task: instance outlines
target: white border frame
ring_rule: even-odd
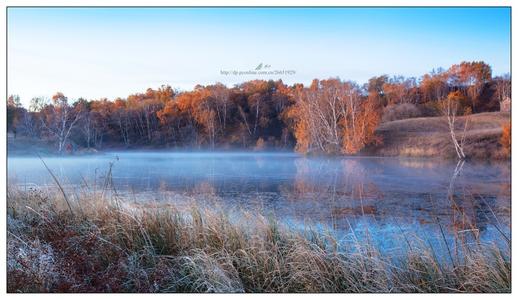
[[[293,6],[512,6],[512,1],[508,0],[491,1],[485,0],[422,0],[418,1],[404,0],[393,0],[389,1],[375,0],[351,0],[347,1],[331,0],[250,0],[199,0],[195,2],[187,0],[178,0],[174,1],[166,0],[50,0],[3,0],[1,5],[0,20],[1,27],[0,38],[2,45],[0,49],[2,58],[0,63],[3,67],[0,77],[2,97],[6,97],[7,85],[7,69],[6,20],[6,7],[11,6],[145,6]],[[4,175],[7,167],[6,144],[6,104],[0,104],[0,164],[1,168],[0,197],[0,285],[1,294],[6,294],[6,204],[6,179]],[[403,299],[442,297],[448,298],[452,297],[478,299],[489,297],[506,298],[511,298],[513,294],[470,294],[466,295],[448,294],[426,294],[420,295],[410,294],[300,294],[248,294],[244,297],[252,299],[257,299],[264,296],[276,298],[301,299],[309,299],[310,297],[342,299],[345,297],[370,299],[380,297]],[[142,297],[179,298],[183,299],[195,297],[215,299],[237,299],[243,295],[235,294],[218,294],[214,295],[200,294],[169,294],[165,295],[155,294],[51,294],[7,294],[10,297],[19,299],[33,297],[48,299],[75,297],[81,298],[92,297],[106,298],[116,297],[133,298]],[[512,41],[517,31],[515,27],[516,22],[512,22],[515,10],[511,9],[511,47],[513,51]],[[518,276],[515,271],[512,277],[513,292],[518,289]],[[512,262],[512,269],[514,269],[518,258],[516,246],[512,248],[512,256],[516,258]],[[512,157],[518,157],[518,146],[512,148]],[[518,105],[512,111],[512,119],[518,119],[514,117],[518,114]],[[512,220],[516,220],[518,207],[512,210]],[[512,129],[512,141],[518,141],[517,134]],[[512,186],[518,186],[516,176],[512,176]],[[514,91],[518,91],[516,80],[512,84]],[[517,164],[513,162],[512,169],[512,174]],[[513,203],[516,197],[516,193],[512,193]],[[511,75],[514,69],[511,58]]]

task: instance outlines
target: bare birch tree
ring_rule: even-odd
[[[466,135],[469,124],[469,116],[465,117],[462,134],[458,137],[455,129],[457,121],[457,117],[459,110],[459,101],[458,97],[456,93],[450,93],[447,98],[440,102],[440,106],[442,113],[446,118],[446,119],[451,140],[454,147],[457,155],[460,160],[464,160],[466,156],[464,149],[466,139]]]
[[[52,104],[46,106],[47,113],[45,115],[42,119],[43,127],[57,139],[58,147],[58,152],[62,153],[72,130],[81,118],[81,105],[73,106],[69,104],[68,99],[62,93],[58,93],[52,97]]]
[[[342,152],[348,154],[356,153],[369,144],[376,141],[374,131],[378,124],[380,117],[379,112],[373,100],[364,99],[358,86],[350,82],[342,82],[336,78],[322,81],[315,80],[309,88],[300,88],[295,91],[295,104],[288,113],[288,117],[295,120],[294,133],[297,140],[296,150],[305,153],[315,151],[327,153],[335,153]]]
[[[507,99],[511,97],[511,79],[509,74],[505,74],[504,76],[495,78],[496,84],[496,90],[498,98],[499,101],[502,102]]]

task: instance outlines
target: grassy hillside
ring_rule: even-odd
[[[404,156],[427,157],[456,157],[455,151],[451,141],[446,121],[444,117],[429,117],[425,118],[415,118],[382,123],[377,130],[377,134],[381,136],[384,144],[367,148],[364,154],[384,156]],[[467,134],[465,152],[470,158],[485,159],[501,159],[505,158],[499,141],[502,134],[502,125],[510,121],[510,113],[498,112],[484,113],[471,115]],[[462,133],[465,117],[459,117],[457,123],[459,137]]]

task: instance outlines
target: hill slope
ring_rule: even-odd
[[[383,144],[367,148],[364,153],[369,155],[388,156],[442,157],[456,157],[455,150],[452,144],[445,117],[428,117],[426,118],[417,118],[394,121],[382,123],[376,132],[383,140]],[[492,112],[490,113],[482,113],[469,116],[470,120],[466,140],[465,152],[468,157],[483,159],[500,159],[504,158],[501,146],[499,142],[502,132],[502,125],[510,121],[510,113],[506,112]],[[462,133],[465,117],[459,117],[456,126],[459,137]]]

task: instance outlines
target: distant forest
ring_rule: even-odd
[[[72,100],[58,92],[51,99],[33,98],[28,108],[23,107],[18,96],[10,95],[7,102],[7,128],[15,137],[24,136],[55,142],[57,151],[64,152],[69,148],[136,148],[257,149],[294,149],[299,152],[338,153],[355,154],[370,144],[383,143],[374,133],[380,122],[409,118],[441,115],[441,101],[455,101],[458,115],[500,110],[500,103],[510,97],[511,80],[509,76],[493,77],[491,67],[483,62],[462,62],[444,70],[433,71],[418,78],[391,77],[384,75],[372,78],[362,86],[355,83],[338,79],[314,80],[309,87],[298,84],[289,86],[280,81],[253,80],[229,88],[219,83],[206,86],[197,85],[192,91],[177,91],[169,86],[165,86],[111,101],[104,99],[93,100],[79,99]]]

